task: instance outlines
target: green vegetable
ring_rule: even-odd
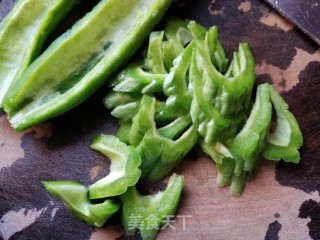
[[[65,16],[80,0],[68,0],[70,1],[58,0],[47,1],[39,0],[19,0],[0,25],[0,108],[2,108],[5,94],[11,85],[15,85],[18,79],[39,53],[43,44],[43,43],[48,35]]]
[[[100,227],[111,217],[119,210],[120,204],[113,200],[106,199],[103,203],[97,204],[91,204],[87,197],[88,195],[88,191],[87,187],[77,182],[71,181],[42,181],[43,184],[50,193],[59,198],[65,203],[67,207],[74,215],[83,220],[88,224],[96,227]]]
[[[259,86],[255,103],[252,103],[252,91],[255,80],[255,63],[249,47],[247,43],[240,43],[238,51],[234,53],[230,66],[218,37],[218,31],[216,25],[208,29],[193,21],[184,21],[171,17],[167,22],[164,31],[154,32],[149,39],[149,45],[143,59],[129,64],[112,82],[113,90],[104,98],[105,105],[112,110],[112,115],[118,118],[120,127],[117,135],[126,142],[138,148],[142,158],[142,176],[146,176],[151,182],[157,182],[173,169],[193,146],[198,138],[198,143],[204,152],[208,154],[216,163],[218,174],[217,182],[220,187],[231,185],[231,192],[235,195],[239,195],[243,191],[246,179],[254,177],[259,165],[259,157],[261,153],[266,157],[275,160],[282,158],[288,161],[299,161],[298,149],[302,143],[302,136],[297,124],[292,115],[287,110],[287,106],[280,102],[272,92],[267,84]],[[276,131],[269,135],[271,119],[271,112],[270,91],[278,116],[278,127]]]
[[[142,64],[138,63],[134,63],[127,66],[113,81],[114,86],[113,90],[119,92],[140,92],[144,94],[159,92],[163,91],[163,83],[167,74],[157,73],[151,73],[144,70]]]
[[[102,0],[83,18],[76,23],[71,30],[59,37],[40,57],[35,60],[14,85],[10,88],[6,97],[5,110],[13,127],[19,132],[33,125],[63,113],[77,105],[88,97],[99,87],[125,62],[129,59],[142,43],[167,10],[172,0],[126,0],[122,1],[114,0]]]
[[[253,58],[248,45],[244,43],[240,44],[238,52],[234,54],[233,60],[229,67],[228,72],[224,75],[219,72],[212,62],[212,57],[216,56],[211,52],[215,52],[218,48],[217,27],[211,27],[206,34],[206,41],[200,40],[196,41],[196,51],[193,57],[190,69],[190,80],[193,84],[194,89],[191,107],[191,115],[194,123],[199,126],[198,130],[200,135],[204,138],[205,142],[214,142],[224,140],[234,137],[237,132],[242,126],[246,118],[246,113],[250,106],[250,101],[252,90],[254,83],[254,70],[255,66]],[[215,41],[215,45],[213,44],[208,45],[208,39]]]
[[[154,32],[150,35],[148,48],[143,61],[139,60],[130,64],[108,84],[114,89],[105,98],[106,108],[114,108],[112,115],[124,121],[129,121],[138,110],[140,104],[138,99],[127,102],[115,102],[114,95],[123,95],[125,98],[125,92],[146,94],[153,95],[163,100],[157,99],[155,121],[161,124],[167,123],[177,118],[189,113],[191,98],[190,87],[188,83],[188,67],[194,46],[193,38],[198,39],[205,39],[206,33],[206,29],[193,21],[185,21],[175,18],[169,18],[164,31],[158,32]],[[219,55],[219,59],[225,59],[222,47]],[[162,92],[167,96],[163,97]],[[112,93],[117,91],[118,94]],[[184,48],[189,43],[188,47]],[[220,56],[221,52],[223,56]],[[113,103],[111,107],[110,103]]]
[[[207,30],[208,29],[194,21],[189,21],[187,25],[187,27],[190,31],[190,32],[195,40],[204,40]]]
[[[163,86],[163,90],[164,94],[168,97],[166,101],[166,107],[169,111],[174,112],[178,112],[182,116],[188,113],[189,115],[192,96],[188,88],[188,83],[186,78],[189,68],[192,54],[195,43],[192,41],[173,62],[173,66],[170,72],[167,76],[164,82]]]
[[[221,116],[218,110],[211,104],[207,100],[203,92],[204,90],[203,77],[207,75],[205,75],[200,73],[197,66],[195,53],[192,58],[192,62],[190,68],[190,78],[193,84],[194,91],[193,92],[193,96],[190,113],[192,117],[193,122],[199,126],[198,130],[200,135],[204,137],[206,142],[212,142],[216,139],[221,135],[223,130],[227,128],[230,124],[228,120]]]
[[[140,101],[142,96],[140,93],[123,92],[115,91],[110,91],[103,100],[103,102],[106,108],[111,109],[115,108],[124,104]]]
[[[152,182],[157,182],[166,176],[180,161],[192,148],[196,143],[198,136],[197,127],[191,124],[191,120],[190,116],[179,118],[170,124],[158,129],[156,127],[154,119],[155,105],[155,98],[144,95],[142,99],[140,110],[134,118],[132,124],[129,136],[129,140],[130,144],[138,148],[141,155],[142,161],[141,167],[142,175],[148,175],[148,179]]]
[[[134,93],[128,92],[111,91],[104,97],[103,102],[106,108],[110,109],[114,109],[111,111],[111,115],[119,119],[123,122],[131,121],[132,119],[136,114],[139,110],[141,98],[142,98],[142,94],[133,92]]]
[[[179,56],[181,54],[185,47],[193,38],[192,34],[188,28],[188,22],[180,19],[178,18],[172,17],[168,19],[167,18],[167,23],[164,30],[165,38],[166,36],[167,41],[164,41],[164,45],[163,50],[164,60],[166,67],[166,68],[169,72],[172,66],[173,66],[173,62],[175,58]]]
[[[226,157],[227,158],[233,158],[233,156],[231,152],[229,150],[224,144],[220,142],[216,142],[206,143],[203,138],[200,138],[198,142],[202,150],[212,158],[216,163],[221,164],[222,164]]]
[[[130,140],[129,139],[132,123],[130,122],[123,122],[119,124],[119,127],[117,131],[116,136],[117,138],[118,136],[119,140],[128,145],[130,144]]]
[[[209,53],[208,51],[211,61],[211,62],[219,72],[225,72],[227,68],[228,64],[228,60],[225,55],[224,50],[218,38],[218,33],[216,25],[208,29],[199,24],[194,21],[190,21],[187,26],[188,28],[191,32],[195,40],[205,40],[206,43],[208,47]]]
[[[254,175],[259,165],[259,157],[262,151],[265,146],[271,122],[272,108],[270,100],[269,84],[263,84],[258,86],[256,99],[247,122],[239,133],[233,138],[226,142],[225,146],[227,147],[228,151],[218,151],[226,155],[226,159],[223,159],[217,162],[218,175],[218,185],[223,186],[231,182],[231,191],[233,195],[240,195],[244,188],[246,178],[248,174],[252,176]],[[229,151],[232,155],[232,159],[229,153]]]
[[[162,47],[162,42],[164,34],[163,30],[160,32],[152,32],[150,35],[149,40],[149,44],[146,58],[145,59],[145,64],[144,64],[147,71],[151,73],[162,74],[166,74],[167,72],[164,65]]]
[[[279,161],[281,159],[288,162],[298,163],[300,159],[300,155],[298,149],[302,146],[303,142],[303,137],[298,124],[295,118],[292,113],[288,111],[288,106],[284,100],[276,90],[270,85],[271,101],[276,111],[277,119],[277,126],[274,132],[268,135],[267,144],[261,155],[267,159]]]
[[[240,132],[231,140],[227,142],[226,146],[236,159],[236,165],[235,174],[240,175],[243,170],[250,171],[254,169],[255,164],[261,152],[265,146],[267,137],[268,137],[271,121],[272,110],[272,106],[270,100],[270,95],[269,84],[262,84],[258,86],[256,98],[255,102],[252,109],[249,117],[246,123]]]
[[[128,146],[122,142],[116,137],[111,135],[104,135],[100,134],[94,137],[90,146],[91,148],[100,152],[106,156],[110,158],[111,163],[110,168],[110,173],[105,177],[99,180],[93,184],[89,186],[89,198],[92,199],[107,198],[105,197],[117,196],[125,192],[128,187],[135,185],[138,181],[141,175],[141,171],[139,169],[141,162],[141,158],[137,150],[133,146]]]
[[[158,231],[165,220],[169,221],[168,217],[172,216],[175,212],[177,207],[183,186],[184,178],[185,177],[173,174],[169,180],[166,190],[153,195],[149,195],[143,196],[138,193],[135,187],[128,188],[128,191],[121,196],[123,206],[122,211],[122,222],[126,232],[130,236],[135,234],[138,229],[143,240],[150,240],[155,239]]]
[[[104,105],[109,109],[112,109],[111,115],[119,119],[120,125],[127,122],[131,122],[133,118],[138,112],[140,108],[141,100],[143,96],[142,94],[133,92],[134,93],[128,92],[120,92],[110,91],[103,100]],[[154,119],[157,124],[165,124],[169,122],[173,121],[181,115],[177,112],[169,111],[166,107],[165,102],[156,99],[155,108],[155,114]]]

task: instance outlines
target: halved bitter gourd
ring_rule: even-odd
[[[49,1],[39,0],[20,0],[15,3],[13,8],[1,23],[0,28],[0,108],[3,108],[3,100],[6,93],[10,86],[15,84],[16,81],[39,53],[45,40],[48,35],[65,16],[80,0],[53,0]]]
[[[6,97],[5,110],[13,127],[19,132],[33,125],[63,113],[74,107],[83,101],[107,80],[138,48],[161,18],[173,0],[102,0],[94,7],[92,11],[76,23],[73,27],[54,42],[49,47],[25,72],[14,86],[10,88]]]

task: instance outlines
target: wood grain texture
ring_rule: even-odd
[[[180,0],[174,2],[167,14],[195,20],[207,26],[217,25],[221,41],[229,57],[238,47],[239,42],[248,42],[251,48],[257,64],[256,73],[257,83],[269,82],[274,84],[288,103],[300,124],[304,137],[304,145],[301,151],[301,163],[297,165],[283,163],[263,162],[256,179],[247,183],[244,193],[241,197],[230,197],[229,188],[219,189],[216,185],[216,170],[212,161],[197,149],[193,150],[174,171],[185,176],[185,185],[175,221],[172,227],[160,232],[157,239],[202,239],[207,240],[285,239],[295,240],[320,239],[319,217],[320,201],[320,152],[319,148],[320,90],[320,51],[317,45],[261,0],[206,0],[202,1]],[[40,183],[41,180],[77,180],[84,184],[93,183],[108,172],[109,162],[101,155],[89,149],[90,140],[96,133],[115,134],[117,127],[116,121],[104,107],[101,100],[109,89],[104,86],[84,103],[65,114],[20,134],[14,132],[10,127],[2,111],[0,118],[0,239],[22,239],[79,240],[126,239],[118,215],[101,229],[94,229],[70,214],[61,201],[49,194]],[[87,11],[96,1],[88,5],[87,1],[83,1],[51,37],[51,40]],[[13,1],[4,0],[0,2],[0,13],[5,15]],[[164,188],[165,184],[158,184],[155,189]],[[185,220],[180,216],[188,216]]]

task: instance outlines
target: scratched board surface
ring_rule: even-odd
[[[216,240],[275,239],[293,240],[320,239],[320,153],[319,142],[320,128],[318,122],[320,118],[320,51],[319,46],[279,15],[261,0],[205,0],[201,1],[181,0],[174,3],[167,14],[196,20],[206,26],[217,25],[221,41],[229,57],[238,46],[239,42],[248,42],[256,60],[256,78],[258,83],[268,82],[273,84],[286,100],[300,125],[304,136],[304,145],[301,151],[301,163],[296,165],[263,161],[261,167],[255,180],[247,183],[245,190],[241,197],[230,197],[229,188],[219,189],[216,185],[216,171],[213,162],[195,148],[174,171],[185,176],[185,184],[180,204],[177,212],[178,216],[170,227],[160,232],[157,239],[212,239]],[[101,155],[89,149],[90,140],[96,133],[113,134],[117,131],[117,122],[104,107],[101,100],[108,90],[107,86],[103,87],[80,106],[61,116],[21,133],[16,133],[10,126],[4,113],[0,112],[0,239],[23,239],[82,240],[126,239],[118,214],[102,228],[97,229],[90,227],[69,213],[63,203],[48,193],[41,184],[40,180],[75,180],[89,185],[108,173],[109,162]],[[51,40],[70,26],[79,16],[83,16],[97,1],[83,1],[52,35]],[[3,0],[0,3],[1,20],[13,5],[15,1]],[[156,188],[164,189],[165,184],[157,184]]]

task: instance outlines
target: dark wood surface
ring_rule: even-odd
[[[300,125],[304,136],[304,144],[301,150],[301,163],[296,165],[285,163],[263,162],[256,179],[248,183],[241,197],[231,197],[228,188],[220,189],[216,186],[216,171],[213,162],[195,148],[174,172],[185,175],[185,184],[177,215],[189,217],[184,230],[182,218],[177,218],[173,226],[159,233],[158,239],[212,239],[217,240],[276,239],[291,240],[320,239],[320,154],[319,141],[320,129],[319,125],[320,113],[320,48],[303,33],[278,14],[262,0],[204,0],[200,1],[180,0],[174,3],[167,14],[195,20],[207,26],[218,25],[221,41],[228,55],[238,48],[239,42],[248,42],[256,60],[256,75],[257,83],[268,82],[273,84],[286,100]],[[21,133],[16,133],[10,126],[4,113],[0,112],[0,239],[24,239],[79,240],[126,239],[117,215],[101,229],[92,228],[76,218],[68,212],[62,202],[48,193],[41,184],[40,180],[76,180],[88,185],[107,174],[109,163],[103,156],[89,149],[90,140],[97,133],[114,134],[117,128],[116,121],[104,107],[101,100],[109,89],[103,87],[80,106],[61,116]],[[97,1],[83,2],[51,37],[51,39],[70,25],[79,16],[83,15]],[[15,1],[4,0],[0,1],[0,16],[2,19]]]

